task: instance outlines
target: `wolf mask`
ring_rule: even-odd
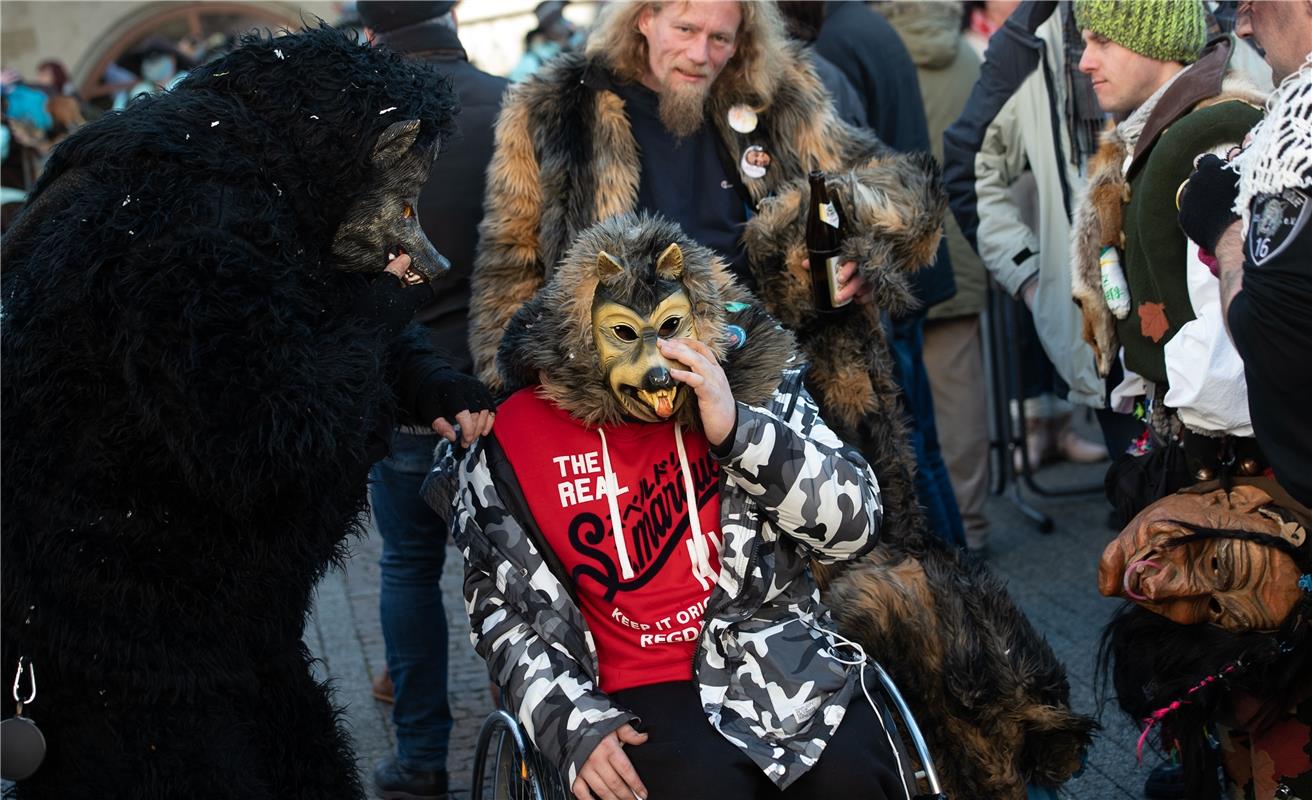
[[[370,157],[374,180],[351,203],[335,236],[331,252],[339,269],[372,271],[403,253],[410,255],[412,271],[431,282],[451,267],[448,260],[437,251],[420,226],[418,216],[419,193],[426,181],[439,149],[439,141],[433,138],[426,146],[420,140],[421,124],[418,119],[393,123],[380,134]]]
[[[66,171],[123,187],[121,197],[132,196],[120,215],[141,217],[122,221],[135,239],[167,230],[181,215],[214,216],[247,235],[263,236],[273,215],[283,253],[300,261],[345,272],[382,272],[389,254],[409,253],[414,273],[433,279],[447,266],[417,224],[417,197],[442,143],[454,133],[458,102],[449,80],[431,66],[357,41],[356,37],[325,26],[280,36],[246,35],[237,51],[193,70],[173,91],[135,99],[129,113],[108,115],[85,126],[53,153],[33,197]],[[160,178],[160,189],[146,185],[154,172],[173,169],[173,163],[188,163],[187,184],[210,183],[238,194],[180,200],[177,187]],[[149,208],[147,191],[169,198]],[[234,207],[254,209],[233,223]]]
[[[626,267],[606,251],[599,252],[597,259],[598,283],[592,309],[592,330],[601,369],[612,394],[629,416],[648,422],[668,419],[674,416],[687,398],[688,388],[675,381],[670,371],[684,366],[664,357],[657,346],[660,339],[697,338],[690,299],[680,280],[683,273],[683,253],[678,243],[671,243],[656,260],[654,272],[649,281],[625,280]]]
[[[755,405],[768,401],[786,366],[797,361],[793,337],[761,310],[759,302],[735,281],[720,258],[684,235],[677,225],[658,217],[628,214],[611,217],[579,235],[547,284],[512,319],[498,353],[498,366],[510,391],[538,383],[547,398],[585,424],[601,425],[633,420],[648,422],[676,419],[686,425],[699,425],[692,390],[674,381],[669,370],[685,368],[663,357],[656,346],[659,339],[694,338],[709,346],[723,366],[736,400]]]

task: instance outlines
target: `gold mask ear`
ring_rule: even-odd
[[[622,265],[613,257],[604,251],[599,251],[597,259],[597,270],[599,279],[606,281],[622,273],[624,269]]]
[[[656,272],[659,277],[671,280],[677,280],[682,276],[684,267],[684,259],[682,251],[677,243],[671,243],[659,256],[656,267]]]

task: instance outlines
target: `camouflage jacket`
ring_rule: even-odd
[[[738,404],[738,423],[728,455],[720,459],[720,504],[724,543],[719,580],[710,597],[694,663],[704,711],[714,727],[752,758],[779,787],[786,787],[814,764],[843,717],[857,676],[829,655],[833,625],[808,568],[810,559],[832,563],[860,557],[875,545],[882,514],[878,484],[867,463],[824,424],[812,399],[801,386],[800,369],[786,372],[767,409]],[[490,675],[536,746],[560,767],[569,787],[599,740],[635,717],[597,688],[597,656],[592,637],[563,573],[552,567],[511,466],[493,436],[473,448],[461,464],[452,535],[465,556],[465,594],[475,648],[488,662]]]

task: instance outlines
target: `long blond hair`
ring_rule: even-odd
[[[743,0],[740,4],[742,18],[737,32],[735,53],[716,80],[712,91],[715,95],[727,92],[753,99],[757,105],[768,105],[775,92],[779,70],[770,68],[769,62],[782,56],[787,38],[783,21],[774,1]],[[638,28],[639,17],[648,7],[656,14],[668,3],[657,0],[629,0],[609,3],[600,14],[586,43],[586,54],[607,64],[621,81],[636,82],[649,71],[648,42]]]

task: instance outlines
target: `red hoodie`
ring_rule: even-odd
[[[594,638],[600,665],[600,689],[609,692],[660,682],[692,680],[692,664],[703,611],[720,570],[719,468],[701,431],[683,430],[675,423],[628,423],[600,428],[588,428],[536,394],[536,386],[516,392],[498,408],[495,432],[519,481],[533,517],[573,583],[585,619]],[[686,464],[699,508],[700,537],[687,511],[689,491],[681,464]],[[684,450],[681,459],[676,436],[681,434]],[[613,536],[616,518],[622,537]],[[618,486],[611,504],[609,486]]]

